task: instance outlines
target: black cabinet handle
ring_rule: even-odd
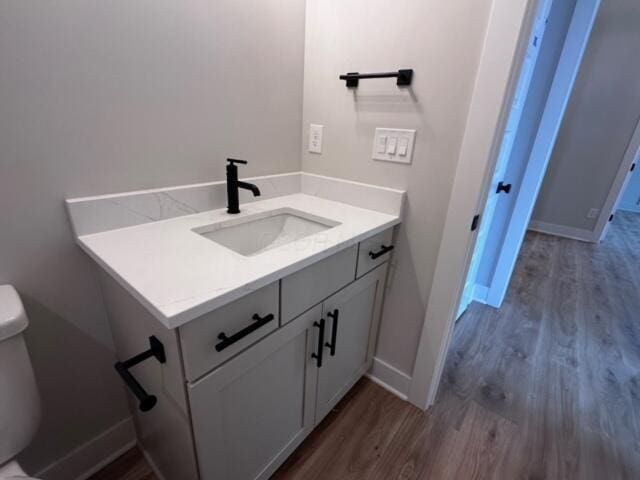
[[[395,246],[391,245],[389,246],[381,245],[381,249],[377,252],[369,251],[369,255],[371,259],[376,259],[385,254],[393,250]]]
[[[317,349],[317,353],[312,353],[311,357],[316,359],[318,369],[322,367],[323,353],[324,344],[325,322],[324,318],[318,322],[314,322],[312,326],[319,328],[318,340]]]
[[[331,342],[325,342],[325,346],[330,348],[330,355],[335,357],[336,347],[336,342],[338,325],[339,313],[339,309],[335,309],[331,312],[327,313],[327,316],[332,319],[333,323],[332,322],[332,327]]]
[[[512,184],[505,184],[503,181],[499,182],[497,187],[496,192],[497,193],[506,192],[504,193],[509,194],[511,190],[512,186]]]
[[[114,365],[115,369],[132,392],[139,400],[139,407],[142,412],[146,412],[152,409],[157,404],[157,397],[153,395],[149,395],[135,377],[130,373],[129,369],[134,366],[154,356],[162,365],[167,361],[163,344],[154,336],[149,337],[150,347],[149,349],[123,362],[118,362]]]
[[[269,314],[261,318],[257,313],[252,316],[254,322],[243,329],[228,337],[223,331],[218,335],[218,339],[221,340],[215,347],[216,351],[220,352],[243,338],[260,328],[274,319],[274,314]]]

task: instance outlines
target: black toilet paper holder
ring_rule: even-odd
[[[139,407],[142,412],[146,412],[152,409],[157,404],[157,397],[154,395],[149,395],[147,392],[129,370],[130,368],[150,358],[154,357],[162,364],[166,363],[166,357],[163,344],[154,336],[149,337],[150,348],[147,350],[128,359],[123,362],[117,362],[114,366],[116,370],[126,384],[139,401]]]

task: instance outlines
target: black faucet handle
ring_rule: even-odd
[[[239,164],[247,164],[248,162],[244,160],[243,160],[228,158],[227,161],[228,161],[230,165]]]

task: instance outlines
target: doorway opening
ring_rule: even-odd
[[[539,4],[525,57],[520,73],[513,102],[510,109],[488,195],[456,318],[460,318],[473,301],[499,308],[503,304],[527,230],[531,227],[532,217],[574,87],[593,25],[589,20],[600,3],[594,0],[571,0],[565,1],[543,0]]]
[[[474,213],[483,216],[477,229],[461,242],[471,208],[456,215],[474,201],[463,194],[471,188],[471,160],[458,169],[425,324],[448,318],[439,346],[423,333],[410,396],[439,411],[443,409],[460,423],[472,410],[475,422],[505,425],[510,435],[509,457],[517,462],[507,477],[571,478],[640,477],[637,449],[640,430],[632,418],[640,418],[640,253],[640,175],[636,166],[640,158],[640,91],[637,87],[640,64],[628,61],[640,48],[640,9],[636,0],[539,1],[524,63],[514,84],[516,94],[506,110],[505,128],[498,130],[495,152],[487,150],[484,180],[474,171],[481,193]],[[423,364],[435,365],[428,396],[420,397],[417,385]]]
[[[431,388],[426,402],[437,412],[447,404],[458,421],[472,410],[476,422],[502,422],[514,436],[509,458],[526,459],[508,477],[533,476],[552,478],[640,477],[637,452],[638,424],[627,419],[640,417],[640,318],[640,176],[636,167],[640,152],[640,92],[637,87],[640,65],[626,61],[640,49],[640,31],[630,26],[640,21],[640,6],[635,0],[539,1],[523,65],[515,82],[515,99],[508,105],[504,129],[499,130],[494,166],[488,161],[483,187],[488,194],[477,204],[482,220],[470,239],[452,247],[454,226],[451,206],[438,263],[454,269],[458,277],[437,268],[426,321],[449,315],[449,328],[443,336]],[[419,350],[418,363],[435,356],[433,347]],[[463,205],[466,198],[454,188],[451,205]],[[548,458],[565,458],[567,462],[548,462]],[[469,190],[471,179],[459,183]]]

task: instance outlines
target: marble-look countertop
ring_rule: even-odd
[[[231,216],[221,209],[97,233],[79,236],[77,241],[81,247],[135,297],[167,328],[174,328],[333,254],[401,222],[399,217],[305,194],[297,193],[242,205],[240,214]],[[273,210],[289,208],[340,223],[334,227],[254,256],[245,257],[192,231],[213,224],[235,220]]]

